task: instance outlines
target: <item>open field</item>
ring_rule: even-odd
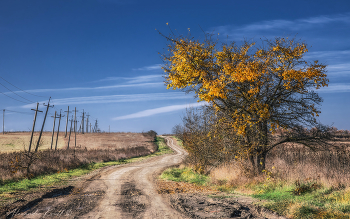
[[[62,137],[60,147],[56,150],[49,150],[51,141],[49,133],[45,133],[43,139],[44,139],[39,151],[34,153],[34,146],[29,154],[20,145],[25,143],[30,137],[30,133],[11,133],[1,136],[3,146],[0,152],[0,185],[6,182],[26,178],[31,178],[42,174],[46,174],[64,171],[84,165],[89,165],[93,163],[122,160],[128,158],[148,155],[154,153],[157,149],[155,142],[155,133],[149,132],[147,133],[104,133],[82,134],[77,135],[77,147],[74,147],[74,139],[72,140],[68,150],[64,142],[68,142]],[[8,150],[11,144],[12,150]]]
[[[78,133],[77,136],[76,144],[78,148],[97,149],[118,149],[128,147],[143,146],[148,147],[153,145],[148,138],[140,133],[88,133],[82,134]],[[24,149],[28,150],[31,134],[30,132],[14,132],[12,133],[0,134],[0,153],[6,152],[10,152],[23,151]],[[41,150],[52,148],[51,147],[52,132],[44,132],[41,138],[42,142],[39,148]],[[65,133],[60,131],[57,146],[58,149],[66,149],[68,144],[68,133],[66,138],[64,138]],[[39,132],[35,132],[33,138],[32,149],[35,148],[39,135]],[[70,148],[73,148],[75,141],[74,137],[74,133],[72,133],[70,141]],[[56,132],[53,139],[53,148],[55,148],[56,138]]]

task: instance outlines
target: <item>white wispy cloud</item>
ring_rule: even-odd
[[[156,64],[152,65],[139,68],[134,69],[132,70],[145,71],[160,70],[161,68],[161,64]]]
[[[301,30],[309,30],[314,28],[323,27],[324,25],[328,25],[332,23],[345,23],[346,25],[350,24],[350,13],[343,14],[324,16],[312,17],[304,19],[288,20],[278,19],[274,20],[262,21],[242,26],[228,25],[224,26],[220,26],[212,28],[209,32],[219,32],[223,36],[228,36],[232,38],[241,40],[245,37],[254,37],[263,35],[268,38],[275,35],[276,31],[281,31],[285,34],[295,33]]]
[[[143,83],[157,80],[162,78],[162,75],[160,74],[153,74],[149,75],[143,75],[132,77],[108,77],[97,81],[95,82],[112,81],[123,81],[123,83],[131,84],[136,83]]]
[[[337,93],[350,92],[350,83],[332,83],[327,86],[329,87],[323,87],[319,89],[316,90],[316,92],[325,93]]]
[[[34,93],[44,93],[55,92],[74,91],[84,91],[92,90],[90,91],[97,90],[104,90],[120,88],[133,87],[149,87],[160,86],[164,86],[164,83],[162,82],[156,82],[154,83],[143,83],[125,84],[121,84],[105,86],[89,87],[75,87],[67,88],[47,89],[36,89],[21,91],[15,91],[15,93],[21,93],[25,92]],[[12,92],[8,92],[5,94],[9,94]]]
[[[193,98],[193,97],[186,95],[182,92],[173,92],[171,93],[155,93],[141,94],[119,95],[96,96],[80,97],[67,98],[57,99],[52,99],[52,104],[57,105],[71,105],[86,104],[109,103],[126,102],[149,101],[161,100],[182,99],[186,99]],[[35,106],[35,102],[34,104],[31,104],[23,105],[22,108],[30,108]]]
[[[350,63],[343,63],[339,64],[332,64],[327,66],[327,69],[330,74],[328,75],[338,75],[336,76],[342,75],[346,75],[350,76]]]
[[[135,113],[123,116],[116,117],[111,120],[122,120],[138,118],[146,117],[154,115],[159,114],[176,111],[184,109],[191,107],[195,107],[202,106],[206,104],[205,102],[198,102],[200,103],[188,104],[178,105],[174,105],[163,107],[146,110],[145,110]]]
[[[321,51],[309,52],[304,55],[304,58],[307,59],[319,59],[323,58],[330,59],[344,59],[349,60],[350,56],[350,50],[334,50],[332,51]]]

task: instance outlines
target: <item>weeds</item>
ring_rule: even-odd
[[[193,183],[197,185],[203,185],[201,186],[208,185],[209,183],[209,177],[204,175],[199,174],[194,171],[190,168],[185,168],[187,167],[183,168],[170,168],[166,170],[161,174],[160,178],[163,179],[170,180],[178,182],[184,182]]]

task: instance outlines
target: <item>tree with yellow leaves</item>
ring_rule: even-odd
[[[241,46],[234,43],[219,45],[218,40],[213,40],[211,35],[207,34],[205,40],[201,42],[189,36],[177,36],[173,34],[168,37],[163,35],[168,41],[168,53],[163,54],[165,63],[162,67],[166,74],[165,81],[168,89],[180,89],[187,92],[193,92],[198,99],[210,103],[214,108],[221,124],[230,129],[230,133],[240,137],[234,139],[240,139],[238,143],[241,153],[237,155],[245,156],[260,173],[265,169],[265,162],[267,154],[271,149],[286,142],[296,142],[311,146],[316,144],[314,139],[323,139],[319,137],[328,128],[318,124],[315,117],[319,115],[320,111],[317,106],[323,101],[314,90],[329,85],[326,73],[326,66],[317,62],[307,62],[303,57],[308,51],[306,44],[287,38],[279,38],[264,41],[262,46],[257,47],[255,43],[244,42]],[[275,131],[280,128],[288,130],[288,134],[275,138]],[[305,132],[303,127],[315,127],[319,127],[317,132]]]

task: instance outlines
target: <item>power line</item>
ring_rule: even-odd
[[[10,89],[6,87],[6,86],[1,83],[0,84],[1,85],[14,94],[30,102],[30,103],[34,103],[34,102],[23,97],[19,95]]]
[[[2,94],[12,99],[23,103],[28,104],[28,102],[25,102],[14,98],[2,92],[0,92]]]
[[[20,90],[31,95],[39,97],[46,97],[44,96],[36,95],[23,90],[14,85],[8,81],[4,79],[4,78],[0,76],[0,78],[7,82],[7,83]]]
[[[10,110],[6,109],[6,111],[17,113],[26,114],[32,115],[32,113],[26,112],[22,112]]]

